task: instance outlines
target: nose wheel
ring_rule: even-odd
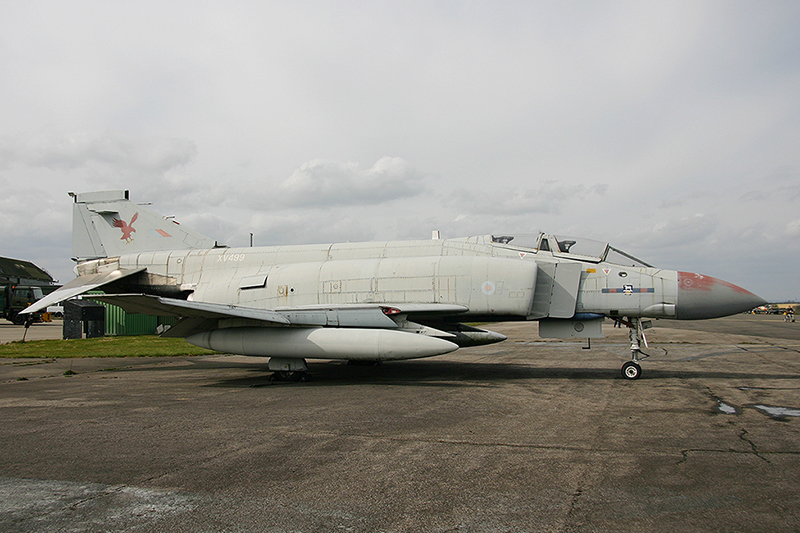
[[[641,375],[642,370],[640,365],[634,361],[630,361],[625,363],[622,367],[621,372],[623,377],[627,379],[633,380],[638,379]]]

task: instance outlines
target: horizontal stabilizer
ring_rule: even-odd
[[[99,288],[110,283],[114,282],[145,270],[145,267],[133,269],[118,269],[110,272],[81,276],[75,279],[43,298],[39,300],[20,313],[31,313],[39,311],[57,303]]]

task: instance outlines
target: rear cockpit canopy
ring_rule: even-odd
[[[512,234],[492,235],[491,240],[493,244],[509,248],[538,252],[551,252],[554,256],[574,259],[583,261],[600,262],[604,261],[624,266],[645,267],[652,267],[652,266],[604,242],[590,239],[540,233],[538,234]]]

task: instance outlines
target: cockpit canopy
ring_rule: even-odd
[[[604,242],[591,239],[541,233],[537,234],[516,234],[492,235],[491,239],[494,244],[510,248],[530,250],[536,252],[540,251],[554,253],[552,255],[585,261],[600,262],[604,261],[624,266],[645,267],[652,267],[652,266]]]

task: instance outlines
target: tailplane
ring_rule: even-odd
[[[114,257],[129,253],[183,249],[206,249],[218,246],[214,240],[185,228],[174,222],[130,201],[128,190],[116,190],[82,193],[70,193],[74,200],[73,213],[73,258],[79,262],[108,257]]]

